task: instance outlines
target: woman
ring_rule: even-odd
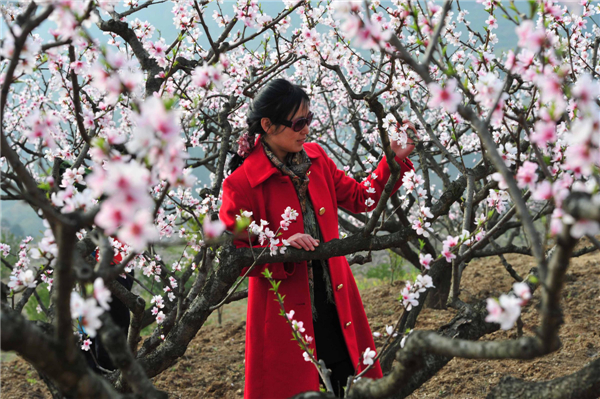
[[[300,215],[281,236],[295,248],[313,251],[320,243],[339,238],[338,205],[354,213],[373,209],[390,175],[387,163],[384,158],[366,183],[358,183],[341,172],[318,144],[306,142],[312,115],[307,94],[298,86],[282,79],[269,82],[254,99],[247,114],[248,132],[240,143],[240,149],[230,164],[233,171],[223,184],[223,197],[220,217],[230,231],[234,230],[237,215],[242,211],[251,211],[254,221],[266,220],[275,231],[287,206],[296,210]],[[334,257],[323,261],[276,263],[258,266],[250,272],[246,335],[245,378],[245,398],[286,398],[307,390],[319,390],[319,376],[314,366],[305,360],[281,312],[269,282],[260,274],[267,267],[275,279],[280,280],[279,291],[285,298],[286,311],[295,310],[294,319],[303,322],[305,336],[312,337],[317,359],[323,359],[332,373],[331,377],[336,396],[342,395],[348,376],[353,375],[356,367],[363,369],[361,354],[368,348],[374,348],[373,338],[355,282],[345,257]],[[402,149],[394,143],[393,147],[403,173],[412,169],[412,163],[406,158],[413,147]],[[371,378],[379,378],[383,375],[377,362],[365,375]],[[233,241],[239,247],[249,247],[247,235]]]

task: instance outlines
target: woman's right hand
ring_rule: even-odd
[[[300,233],[296,233],[287,239],[287,240],[292,247],[299,249],[303,249],[309,251],[314,251],[315,247],[319,247],[319,240],[315,239],[307,234]]]

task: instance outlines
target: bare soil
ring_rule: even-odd
[[[544,381],[573,373],[600,355],[600,254],[596,252],[573,260],[566,276],[562,299],[565,322],[560,331],[562,348],[549,356],[529,361],[508,360],[502,361],[483,361],[454,359],[440,372],[412,395],[410,399],[431,398],[482,398],[504,376],[512,376],[530,381]],[[220,326],[215,317],[201,330],[175,365],[153,379],[158,388],[167,392],[171,398],[242,398],[244,381],[245,300],[226,307]],[[472,261],[463,275],[462,299],[469,303],[509,291],[513,281],[497,258]],[[34,369],[18,357],[1,365],[1,398],[50,398],[50,395]],[[386,283],[363,290],[362,296],[373,331],[383,332],[386,325],[396,321],[401,309],[397,300],[402,284],[397,282],[392,285]],[[420,315],[417,328],[435,330],[452,319],[455,311],[425,309]],[[532,335],[539,320],[537,309],[540,296],[539,289],[523,311],[524,335]],[[531,257],[508,255],[507,259],[521,276],[525,276],[534,265]],[[489,340],[501,340],[517,338],[517,332],[515,328],[508,331],[499,331],[483,338]],[[385,338],[375,339],[379,348]]]

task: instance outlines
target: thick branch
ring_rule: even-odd
[[[506,377],[501,380],[499,384],[492,388],[486,399],[506,399],[511,398],[534,399],[593,399],[597,398],[600,391],[600,358],[597,358],[575,373],[548,381],[540,382],[525,381],[512,377]]]
[[[113,321],[108,313],[104,313],[101,317],[103,326],[100,332],[102,341],[110,357],[113,364],[119,369],[133,391],[135,393],[144,398],[151,398],[162,399],[168,397],[166,393],[156,389],[150,380],[146,375],[143,369],[135,359],[127,344],[126,338],[121,330]]]
[[[83,357],[78,352],[72,362],[66,362],[60,349],[52,339],[52,335],[41,330],[21,315],[3,307],[1,314],[2,333],[1,338],[1,350],[6,351],[15,351],[34,366],[38,370],[49,376],[60,388],[62,393],[79,398],[101,398],[112,399],[121,397],[108,382],[91,371]],[[74,346],[73,334],[69,333],[63,340],[67,340],[68,345]]]

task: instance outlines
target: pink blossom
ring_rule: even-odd
[[[521,312],[521,299],[511,295],[502,294],[498,300],[491,298],[487,298],[487,305],[488,315],[484,321],[488,322],[498,323],[502,329],[507,330],[513,327]]]
[[[423,206],[419,207],[421,214],[424,217],[422,218],[427,218],[432,219],[434,216],[431,212],[429,207]]]
[[[589,145],[585,144],[573,144],[566,148],[564,169],[572,170],[576,176],[587,175],[591,174],[592,169],[594,165],[594,159]]]
[[[374,362],[374,358],[376,357],[376,352],[375,350],[371,350],[370,347],[367,347],[364,352],[363,355],[363,364],[366,365],[373,365]]]
[[[525,20],[515,29],[519,40],[518,42],[518,46],[529,50],[535,53],[538,52],[544,43],[545,39],[544,31],[537,29],[536,31],[533,20]]]
[[[447,236],[447,239],[443,241],[443,247],[452,249],[453,248],[458,245],[459,239],[459,237]]]
[[[397,333],[394,333],[394,326],[392,325],[387,325],[385,326],[386,334],[389,336],[393,336],[393,337],[397,336]]]
[[[580,238],[586,235],[595,236],[600,233],[600,225],[598,222],[591,220],[578,220],[572,225],[570,232],[571,236],[575,238]]]
[[[505,64],[505,65],[508,70],[512,70],[515,64],[515,55],[513,51],[511,50],[509,50],[507,54],[507,58]]]
[[[299,333],[303,333],[305,332],[305,328],[303,327],[303,323],[304,322],[300,321],[293,320],[292,323],[294,330],[301,332]]]
[[[105,287],[103,278],[97,277],[93,284],[94,292],[94,296],[98,302],[99,305],[106,311],[110,310],[110,306],[108,304],[112,299],[110,290]]]
[[[432,108],[437,108],[441,106],[446,112],[451,113],[456,112],[458,106],[461,102],[462,96],[457,89],[458,85],[457,81],[454,79],[449,79],[446,83],[444,87],[441,86],[437,83],[431,83],[427,86],[429,87],[431,96],[427,105]]]
[[[577,108],[586,111],[591,110],[593,105],[600,95],[600,85],[597,80],[594,80],[588,73],[584,73],[578,78],[577,82],[573,88],[572,93],[573,97],[577,100]]]
[[[521,298],[521,306],[525,305],[531,298],[531,292],[529,286],[524,282],[518,282],[513,284],[513,291],[517,297]]]
[[[419,254],[419,257],[420,263],[425,269],[429,269],[430,268],[430,264],[433,258],[431,254],[427,254],[423,255],[424,254]]]
[[[537,145],[542,148],[546,148],[549,143],[554,143],[556,140],[556,124],[552,121],[541,121],[536,122],[534,131],[531,135],[531,141]]]
[[[418,306],[418,300],[419,294],[410,291],[410,286],[407,284],[403,289],[401,293],[403,307],[404,306],[408,312],[409,311],[411,310],[413,306]]]
[[[4,257],[7,257],[10,253],[10,245],[4,244],[5,243],[0,243],[0,251]]]
[[[552,184],[545,180],[535,186],[532,192],[532,199],[540,201],[543,200],[547,200],[551,199],[553,195],[552,188]]]
[[[151,127],[159,139],[163,139],[169,141],[177,137],[181,129],[178,123],[178,119],[174,112],[168,111],[163,103],[159,98],[151,97],[144,102],[141,107],[141,113],[138,122],[138,126],[144,127],[147,126]]]
[[[20,270],[16,270],[17,273],[18,271],[17,279],[18,277],[18,282],[17,286],[21,286],[25,287],[32,288],[36,287],[37,283],[36,278],[36,274],[33,269],[29,269],[25,271]],[[14,289],[14,285],[10,288]]]
[[[565,108],[564,99],[564,94],[562,84],[562,79],[556,73],[550,72],[546,72],[545,74],[537,76],[535,80],[539,88],[540,88],[542,101],[547,102],[555,102],[554,107],[558,106],[561,110]],[[560,110],[554,110],[553,115],[560,114]]]
[[[419,274],[415,282],[415,287],[419,287],[418,293],[419,292],[425,292],[426,287],[427,288],[434,288],[432,277],[429,275],[423,275]]]
[[[71,292],[71,315],[73,319],[79,319],[82,326],[85,330],[86,334],[93,338],[97,335],[97,330],[103,325],[99,317],[105,311],[100,307],[98,306],[95,299],[91,298],[84,300],[75,292]]]
[[[250,154],[252,147],[252,145],[249,140],[249,136],[247,132],[246,132],[241,135],[240,136],[237,142],[238,146],[237,154],[242,157],[245,158]]]
[[[452,259],[456,259],[456,255],[451,252],[450,249],[446,248],[443,248],[442,255],[443,256],[444,256],[447,262],[451,263]]]
[[[125,224],[118,232],[117,237],[122,241],[131,246],[134,250],[139,252],[143,250],[149,242],[155,241],[158,237],[158,231],[153,223],[152,216],[149,211],[142,210],[137,212],[133,220]]]
[[[209,216],[205,216],[203,223],[203,230],[206,238],[216,238],[220,236],[224,232],[226,228],[224,224],[219,219],[215,221],[211,221]]]
[[[290,207],[288,206],[285,210],[283,214],[281,215],[282,219],[288,221],[292,221],[296,220],[298,216],[298,212]]]
[[[156,295],[152,297],[151,302],[153,305],[154,303],[156,307],[161,309],[164,308],[164,300],[162,296],[160,295]]]
[[[491,108],[493,107],[503,88],[503,82],[492,72],[488,72],[479,77],[479,80],[475,84],[475,88],[477,91],[475,98],[475,100],[481,103],[484,107]]]
[[[537,173],[536,173],[538,166],[537,164],[529,161],[525,161],[523,165],[519,169],[516,176],[519,188],[525,188],[534,184],[537,180]]]
[[[90,346],[92,343],[93,342],[89,339],[85,339],[82,344],[81,349],[85,351],[89,351],[90,350]]]
[[[412,228],[416,231],[418,235],[421,235],[425,237],[429,237],[430,233],[429,233],[428,229],[431,225],[431,223],[429,222],[423,222],[421,218],[413,220]]]
[[[95,218],[96,225],[104,229],[105,233],[109,235],[113,234],[125,223],[130,222],[130,213],[124,208],[114,201],[105,201]]]
[[[162,311],[159,311],[156,317],[156,323],[158,324],[162,324],[164,321],[166,316],[165,315]]]
[[[487,19],[485,23],[488,25],[488,29],[491,30],[498,28],[498,24],[496,18],[492,15],[490,15],[488,19]]]

